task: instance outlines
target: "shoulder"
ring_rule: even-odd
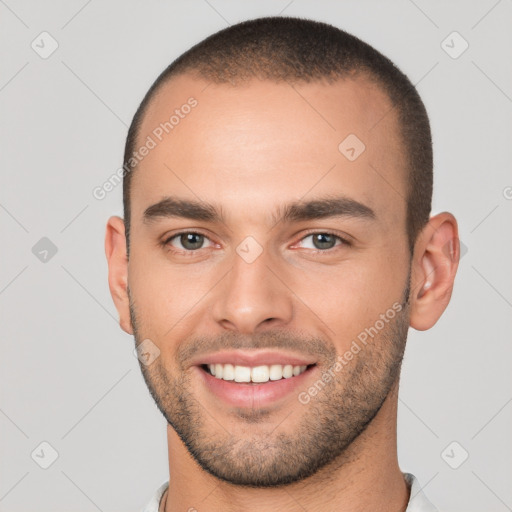
[[[168,480],[160,485],[151,498],[147,505],[143,508],[141,512],[159,512],[159,507],[161,498],[167,489],[169,485]]]
[[[408,473],[404,473],[404,477],[406,481],[410,488],[410,496],[408,506],[405,512],[438,512],[438,509],[432,505],[423,492],[422,488],[419,482],[414,475]]]

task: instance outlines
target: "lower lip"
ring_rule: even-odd
[[[260,408],[271,404],[289,395],[294,394],[298,396],[299,392],[306,390],[306,381],[317,366],[310,366],[300,375],[264,383],[238,383],[234,381],[227,381],[212,376],[209,372],[198,366],[196,368],[208,390],[223,401],[232,406],[250,408]]]

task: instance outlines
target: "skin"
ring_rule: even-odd
[[[170,486],[161,503],[161,510],[255,511],[406,510],[409,494],[397,461],[396,424],[399,363],[408,325],[421,331],[433,327],[449,302],[459,258],[457,223],[447,212],[433,216],[417,238],[411,259],[405,226],[407,177],[396,116],[386,95],[363,77],[332,83],[289,84],[255,81],[239,86],[209,84],[185,74],[167,83],[152,103],[141,125],[140,142],[192,95],[199,103],[137,166],[132,180],[130,250],[128,260],[123,220],[117,216],[108,219],[105,244],[109,268],[109,286],[124,330],[140,341],[149,338],[160,349],[160,356],[150,367],[141,366],[145,379],[167,420],[181,417],[177,396],[180,382],[191,407],[195,405],[196,448],[212,441],[218,449],[233,441],[247,462],[246,472],[272,457],[279,461],[279,436],[296,441],[300,432],[305,454],[318,438],[308,439],[301,427],[323,428],[314,418],[329,419],[336,427],[353,428],[366,404],[374,407],[374,417],[335,457],[313,474],[284,486],[243,487],[214,475],[226,467],[217,456],[208,471],[200,465],[171,425],[167,427]],[[262,411],[256,404],[242,412],[216,398],[202,384],[186,350],[202,339],[205,347],[235,347],[243,339],[248,347],[279,347],[280,334],[293,341],[285,352],[311,355],[308,340],[318,340],[317,365],[307,378],[310,386],[337,356],[349,350],[353,340],[396,303],[405,305],[395,322],[380,331],[370,345],[356,355],[320,396],[304,406],[293,393]],[[374,219],[345,216],[293,222],[280,221],[276,210],[291,202],[326,197],[343,195],[367,206],[376,214]],[[223,222],[200,221],[177,217],[161,217],[144,223],[144,210],[168,196],[213,203],[222,209]],[[364,364],[373,369],[364,386],[374,391],[366,400],[356,399],[342,415],[335,415],[337,403],[342,405]],[[182,229],[207,235],[204,248],[187,252],[176,237],[165,246],[164,242]],[[365,143],[366,150],[352,163],[339,152],[338,145],[351,133]],[[323,250],[313,247],[310,230],[345,237],[351,242]],[[235,250],[247,236],[253,236],[263,251],[249,264]],[[410,287],[409,303],[402,303],[408,283]],[[229,467],[238,464],[228,452]],[[252,451],[242,441],[259,448]]]

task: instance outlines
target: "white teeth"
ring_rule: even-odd
[[[227,364],[223,365],[223,374],[222,378],[227,381],[231,381],[235,379],[235,375],[234,366],[231,364]]]
[[[285,365],[283,368],[283,377],[285,378],[289,378],[293,376],[293,366],[291,365]]]
[[[208,368],[211,374],[217,378],[228,381],[264,383],[270,380],[273,381],[290,378],[293,376],[298,376],[306,370],[307,366],[279,365],[262,365],[255,367],[251,367],[228,364],[209,364]]]
[[[251,380],[251,369],[250,367],[240,366],[235,366],[234,371],[234,378],[235,382],[250,382]],[[217,364],[216,367],[217,369]]]
[[[279,380],[283,378],[283,369],[282,365],[271,365],[270,368],[269,372],[269,376],[270,380]]]
[[[251,370],[251,378],[252,382],[267,382],[269,379],[269,367],[267,366],[259,366],[257,367],[253,367]]]

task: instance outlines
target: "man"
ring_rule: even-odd
[[[401,471],[397,462],[396,421],[399,374],[409,326],[422,331],[433,326],[449,303],[459,257],[457,223],[449,212],[430,217],[432,186],[432,146],[428,116],[413,85],[388,59],[362,41],[332,26],[299,18],[263,18],[238,24],[211,36],[181,56],[160,75],[141,103],[128,133],[125,156],[124,219],[112,216],[107,223],[106,244],[110,288],[124,331],[134,335],[145,381],[168,425],[169,481],[160,486],[145,511],[397,511],[433,511],[413,475]]]

